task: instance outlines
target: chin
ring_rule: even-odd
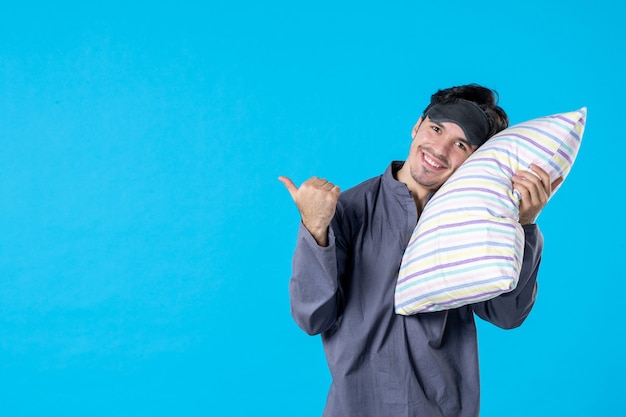
[[[414,171],[411,171],[411,177],[417,184],[426,189],[433,190],[437,189],[443,185],[443,181],[426,178],[422,175],[420,175]]]

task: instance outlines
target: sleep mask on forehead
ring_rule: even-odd
[[[489,121],[485,112],[475,103],[471,101],[460,98],[457,102],[451,103],[435,104],[426,112],[425,116],[428,116],[431,121],[440,123],[445,122],[451,122],[457,124],[463,131],[468,141],[473,145],[478,147],[485,143],[488,138],[489,128]]]

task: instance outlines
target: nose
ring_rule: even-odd
[[[437,156],[446,159],[450,152],[452,145],[453,147],[455,142],[443,139],[441,140],[435,141],[432,145],[432,147],[433,151],[437,153]]]

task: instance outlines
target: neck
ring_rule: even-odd
[[[397,171],[396,179],[401,182],[405,184],[409,190],[415,202],[418,214],[421,215],[422,211],[428,200],[432,192],[432,190],[426,188],[415,181],[411,175],[410,170],[409,164],[406,162],[398,172]]]

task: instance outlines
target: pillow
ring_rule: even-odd
[[[507,128],[490,139],[467,159],[427,203],[412,235],[402,260],[395,291],[395,312],[404,315],[450,309],[490,299],[514,289],[518,281],[524,252],[524,233],[519,221],[520,195],[512,188],[512,177],[516,171],[529,168],[531,162],[544,169],[553,181],[560,177],[566,178],[578,153],[586,121],[586,107],[576,111],[538,118]]]

